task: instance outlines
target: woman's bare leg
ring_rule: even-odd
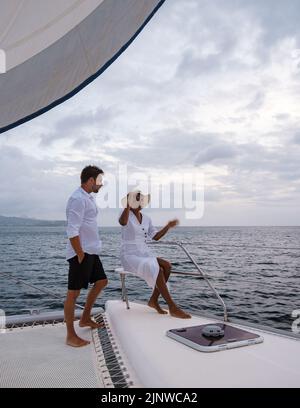
[[[156,285],[160,293],[165,300],[168,305],[170,315],[180,318],[191,318],[191,316],[183,311],[174,303],[173,299],[172,299],[167,287],[164,274],[163,269],[164,268],[160,267],[158,276],[156,281]]]
[[[149,306],[157,310],[158,313],[163,314],[167,314],[167,311],[161,308],[158,302],[158,299],[160,295],[160,293],[157,287],[155,287],[151,296],[148,303]],[[168,281],[171,271],[171,263],[161,258],[157,258],[157,259],[159,266],[163,268],[164,277],[166,282]]]

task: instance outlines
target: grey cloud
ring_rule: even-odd
[[[292,140],[293,143],[298,144],[300,145],[300,130],[299,132],[295,134]]]
[[[252,177],[264,173],[282,180],[298,180],[300,176],[299,156],[300,150],[293,148],[291,144],[287,144],[285,148],[279,147],[266,147],[258,143],[236,143],[234,134],[227,133],[189,132],[183,129],[174,128],[149,134],[144,139],[137,137],[134,143],[112,148],[106,148],[105,153],[112,155],[119,160],[138,168],[149,168],[174,169],[191,165],[199,167],[209,164],[215,166],[226,165],[231,172],[239,174],[246,173]],[[269,135],[261,135],[262,139]],[[281,132],[286,133],[287,129]],[[299,139],[295,137],[295,142]]]
[[[221,202],[225,195],[223,190],[220,186],[220,188],[215,188],[209,187],[204,189],[204,199],[205,203],[210,202]]]
[[[230,123],[236,124],[240,124],[246,122],[247,118],[244,116],[245,117],[239,116],[235,116],[237,117],[229,117],[228,119]]]
[[[72,148],[77,149],[88,150],[92,148],[93,140],[93,138],[89,136],[85,135],[84,136],[80,136],[76,138],[72,144]],[[106,139],[107,141],[107,138]]]
[[[50,203],[56,207],[57,195],[61,189],[58,182],[58,177],[53,177],[53,172],[55,165],[54,161],[36,160],[29,156],[24,155],[20,149],[9,147],[3,147],[0,151],[1,156],[0,167],[1,180],[0,205],[0,214],[9,215],[25,214],[29,216],[41,212],[52,212],[49,206]]]
[[[180,79],[185,78],[201,76],[206,74],[210,75],[214,72],[221,70],[224,63],[224,61],[222,57],[222,53],[215,54],[202,57],[196,57],[192,50],[187,50],[184,54],[177,68],[176,74],[175,76]]]
[[[204,197],[207,202],[223,204],[234,198],[244,202],[284,205],[286,201],[299,203],[300,166],[300,135],[294,113],[288,114],[283,111],[274,116],[276,129],[273,134],[259,134],[262,143],[270,137],[271,143],[267,146],[253,142],[241,142],[250,139],[247,128],[237,135],[234,125],[239,129],[245,128],[250,116],[264,107],[265,92],[277,85],[276,78],[267,66],[273,47],[280,41],[288,37],[299,39],[300,6],[298,0],[283,1],[279,0],[213,0],[173,0],[167,2],[138,39],[110,69],[91,86],[88,98],[92,111],[81,113],[87,99],[81,99],[81,93],[68,102],[74,109],[66,109],[66,117],[57,121],[53,109],[52,120],[53,126],[49,128],[48,115],[37,119],[31,125],[38,137],[42,134],[40,146],[45,152],[52,147],[53,159],[37,160],[14,148],[1,148],[0,178],[2,185],[0,205],[0,214],[15,215],[23,214],[44,218],[64,218],[65,198],[78,183],[78,176],[82,167],[89,163],[75,160],[79,149],[86,154],[89,162],[99,162],[98,152],[104,159],[99,165],[107,172],[114,172],[114,162],[126,163],[130,170],[145,168],[151,170],[171,171],[195,165],[205,173],[207,168],[215,168],[216,173],[213,177],[218,186],[208,187]],[[213,97],[218,98],[218,86],[226,73],[230,73],[232,78],[246,83],[250,69],[250,84],[245,92],[250,97],[242,111],[229,112],[227,121],[230,125],[231,133],[198,130],[204,128],[201,118],[201,102],[213,104]],[[252,45],[243,34],[244,22],[251,35],[251,27],[262,29],[258,38]],[[69,150],[60,154],[67,158],[63,161],[55,157],[60,148],[54,142],[67,139],[70,146]],[[239,55],[240,39],[242,35],[250,58],[248,63]],[[252,73],[262,74],[261,85],[253,85]],[[193,120],[193,106],[199,107],[198,123],[188,122]],[[14,191],[5,175],[10,173],[15,181]],[[300,85],[295,81],[291,94],[300,91]],[[229,97],[231,92],[230,84],[225,84]],[[17,128],[14,134],[22,135],[21,128]],[[98,94],[103,103],[99,109]],[[273,137],[279,141],[272,146]],[[212,99],[208,100],[205,87]],[[226,169],[220,176],[219,168]],[[201,94],[192,91],[194,86]],[[31,130],[28,123],[25,131]],[[202,95],[201,85],[205,85]],[[232,99],[240,97],[233,94]],[[63,104],[59,109],[64,112]]]
[[[290,115],[286,113],[282,113],[278,114],[274,116],[276,120],[277,119],[279,121],[288,121],[290,119]]]
[[[280,0],[264,0],[263,2],[259,0],[255,0],[247,3],[246,7],[254,13],[261,23],[264,28],[264,32],[262,37],[265,46],[269,47],[278,41],[288,36],[296,37],[299,41],[300,30],[299,25],[300,15],[299,0],[289,0],[287,3]]]
[[[196,55],[194,50],[187,50],[178,65],[177,77],[183,78],[192,76],[207,75],[225,70],[230,71],[242,70],[244,66],[243,60],[238,57],[238,53],[233,57],[234,52],[237,48],[241,31],[245,22],[255,24],[261,30],[259,38],[254,46],[249,49],[249,53],[256,57],[262,67],[270,62],[270,54],[274,46],[283,39],[289,37],[296,38],[299,47],[300,41],[300,9],[298,0],[290,0],[286,2],[279,0],[256,0],[252,1],[238,0],[226,0],[225,4],[223,0],[208,1],[200,1],[196,0],[189,3],[193,8],[193,15],[186,19],[185,31],[188,35],[191,43],[198,43],[197,51],[210,43],[214,44],[217,52],[205,57]],[[186,3],[181,2],[183,7],[178,7],[178,13],[183,12]],[[253,68],[257,68],[257,64],[253,62]]]
[[[72,139],[80,134],[80,138],[86,137],[87,132],[95,131],[95,129],[99,129],[99,137],[109,123],[115,119],[119,112],[112,108],[98,108],[96,112],[89,112],[78,114],[67,115],[62,119],[58,120],[55,125],[54,131],[47,134],[42,135],[40,144],[42,147],[46,147],[54,143],[55,141],[63,139]],[[104,137],[106,139],[108,138]]]
[[[245,106],[244,110],[248,110],[246,111],[253,110],[258,110],[262,108],[264,104],[265,99],[265,95],[262,91],[258,91],[249,104]]]
[[[120,142],[119,147],[110,148],[106,148],[105,152],[110,155],[114,155],[118,159],[126,162],[141,168],[149,167],[164,168],[174,168],[179,165],[193,164],[195,153],[208,148],[214,141],[218,140],[217,135],[207,132],[188,132],[184,130],[175,128],[171,128],[159,131],[148,134],[144,137],[138,134],[135,137],[132,142],[124,146]]]
[[[1,185],[0,198],[0,214],[10,216],[25,216],[44,219],[64,219],[66,201],[69,195],[79,184],[80,180],[79,176],[81,171],[84,166],[92,162],[92,160],[87,162],[79,161],[63,161],[54,157],[50,159],[36,159],[31,156],[25,154],[17,147],[0,147],[0,181]],[[108,167],[103,162],[105,170]]]
[[[236,159],[228,163],[229,168],[240,173],[247,173],[254,177],[259,177],[259,175],[264,175],[266,184],[272,179],[277,179],[279,185],[281,180],[300,180],[300,168],[298,165],[300,150],[293,149],[292,146],[288,146],[284,149],[281,147],[267,147],[254,143],[246,143],[235,146],[237,152]],[[264,184],[264,178],[259,180]]]
[[[212,15],[219,13],[222,14],[224,13],[227,17],[236,13],[242,12],[253,18],[259,22],[263,29],[262,38],[265,47],[269,47],[286,36],[299,36],[300,32],[299,24],[300,16],[299,0],[289,0],[285,2],[281,0],[253,0],[249,1],[241,0],[226,0],[226,8],[223,0],[216,0],[212,2],[208,0],[199,2],[198,0],[194,0],[195,6],[197,6],[199,15],[202,12],[203,8]],[[216,24],[213,28],[217,28]]]
[[[300,196],[299,192],[300,180],[300,169],[298,165],[300,150],[296,151],[290,147],[284,150],[279,147],[276,149],[263,147],[256,144],[247,144],[238,146],[239,153],[236,157],[226,163],[228,168],[228,175],[216,177],[222,187],[231,186],[229,191],[225,195],[235,193],[237,198],[261,203],[266,202],[275,204],[281,202],[284,206],[288,200],[295,203],[300,203]]]
[[[230,160],[236,156],[237,152],[234,146],[233,146],[228,143],[224,143],[224,142],[217,145],[210,146],[203,151],[202,151],[196,156],[195,165],[207,164],[207,163],[220,161],[224,163],[228,160]]]

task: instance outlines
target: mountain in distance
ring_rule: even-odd
[[[0,214],[0,226],[63,226],[65,225],[65,221],[61,220],[43,220],[21,217],[13,217],[1,216]]]

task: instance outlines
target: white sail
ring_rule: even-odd
[[[164,1],[157,0],[1,0],[0,5],[0,134],[43,113],[74,95],[103,72],[129,45],[152,17]]]

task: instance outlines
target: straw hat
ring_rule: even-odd
[[[129,206],[135,209],[139,207],[143,208],[147,206],[149,204],[150,200],[150,194],[142,194],[140,190],[136,190],[128,193],[128,195],[122,198],[121,203],[124,208],[127,207],[127,196],[128,198]]]

